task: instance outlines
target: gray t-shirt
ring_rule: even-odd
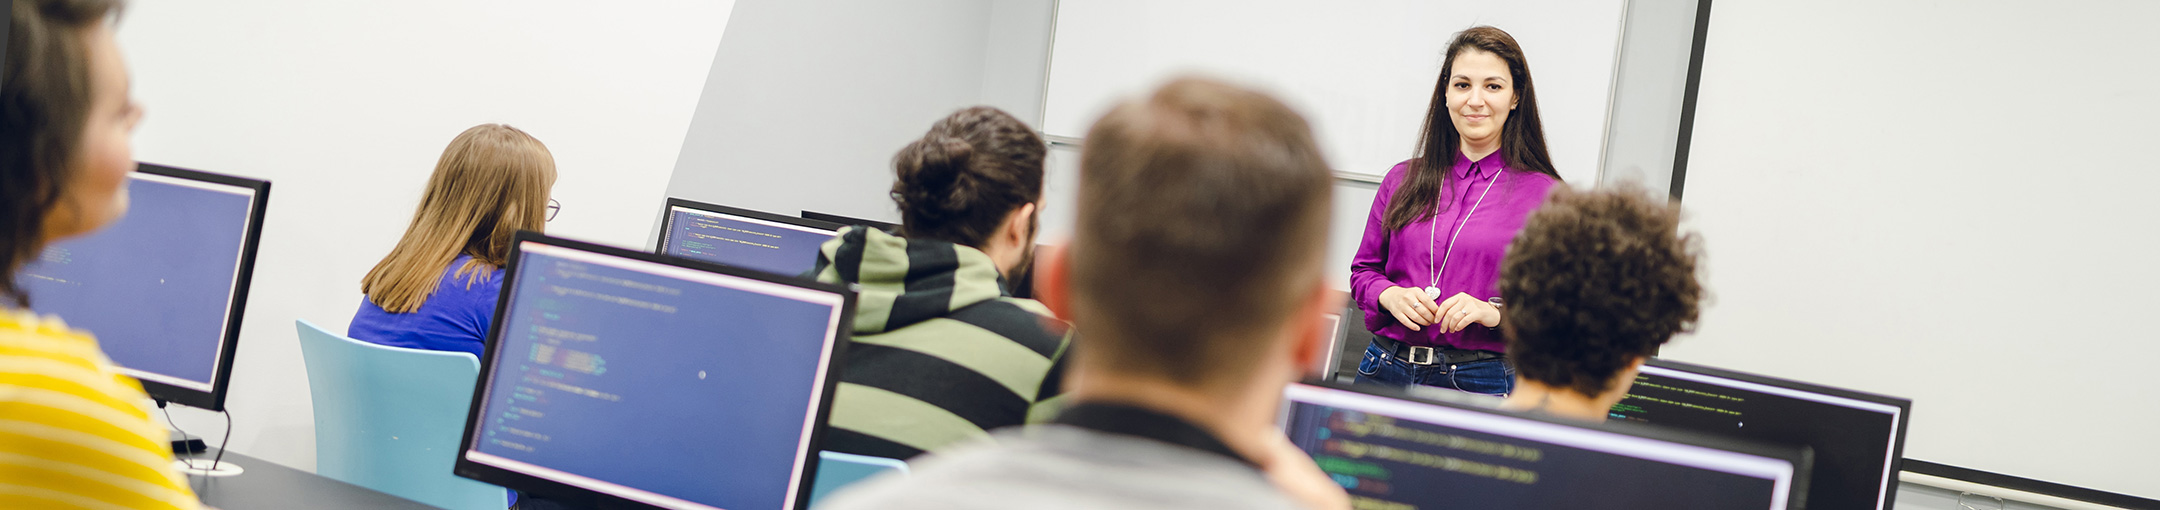
[[[818,506],[817,510],[925,509],[1296,509],[1298,505],[1271,485],[1255,467],[1222,454],[1136,436],[1109,433],[1068,425],[1051,424],[1004,430],[993,435],[995,441],[980,442],[918,459],[911,475],[887,475],[844,490]]]

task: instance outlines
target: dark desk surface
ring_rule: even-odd
[[[245,471],[239,475],[228,477],[211,477],[189,476],[192,488],[204,503],[222,510],[346,509],[422,510],[435,508],[426,505],[237,453],[227,452],[222,461],[240,465]],[[188,457],[207,464],[217,451]]]

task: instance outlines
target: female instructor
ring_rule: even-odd
[[[1352,294],[1374,336],[1359,366],[1358,382],[1400,386],[1418,384],[1480,394],[1505,395],[1511,392],[1515,376],[1498,329],[1502,316],[1497,284],[1504,250],[1559,178],[1548,154],[1537,109],[1532,79],[1523,52],[1513,37],[1498,28],[1479,26],[1457,34],[1448,46],[1416,157],[1392,167],[1379,186],[1353,266]]]

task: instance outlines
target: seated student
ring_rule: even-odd
[[[504,124],[484,124],[470,128],[454,138],[440,158],[407,231],[392,250],[361,280],[364,299],[350,324],[347,337],[376,344],[419,349],[468,352],[480,357],[485,335],[491,325],[513,236],[519,230],[542,231],[557,209],[548,195],[556,179],[555,163],[548,149],[531,135]]]
[[[1339,308],[1322,269],[1332,180],[1305,121],[1286,106],[1262,94],[1213,81],[1185,79],[1169,83],[1147,98],[1118,105],[1091,129],[1082,155],[1078,223],[1070,254],[1046,256],[1037,283],[1042,296],[1088,336],[1075,348],[1068,406],[1052,423],[999,433],[1001,440],[952,449],[916,463],[911,477],[886,477],[836,495],[826,506],[831,510],[960,508],[1236,508],[1240,509],[1349,508],[1348,496],[1285,438],[1275,423],[1284,388],[1319,354],[1322,341],[1311,334],[1322,314]]]
[[[1508,351],[1517,365],[1516,390],[1500,407],[1592,421],[1605,420],[1611,407],[1627,395],[1642,364],[1677,333],[1692,329],[1703,292],[1695,272],[1699,252],[1696,234],[1679,234],[1679,210],[1664,199],[1633,185],[1592,192],[1574,191],[1558,186],[1540,209],[1531,214],[1504,256],[1499,285],[1506,306],[1503,327]]]
[[[137,381],[120,374],[89,333],[69,328],[59,317],[37,316],[27,310],[32,299],[17,282],[16,274],[55,240],[91,233],[121,217],[128,209],[127,176],[135,167],[129,138],[144,110],[130,99],[128,74],[112,31],[118,1],[15,0],[10,8],[4,65],[0,65],[0,508],[80,508],[191,510],[200,506],[186,479],[176,471],[165,429],[152,421],[149,400]]]
[[[860,284],[853,337],[831,411],[823,448],[838,452],[902,459],[985,435],[988,430],[1022,424],[1035,404],[1058,393],[1054,366],[1068,345],[1069,330],[1036,301],[1011,297],[1005,282],[1032,261],[1047,145],[1027,125],[999,109],[978,106],[958,111],[933,125],[922,138],[907,145],[893,159],[897,177],[890,193],[904,218],[899,237],[871,228],[851,227],[824,245],[813,273],[821,282]]]

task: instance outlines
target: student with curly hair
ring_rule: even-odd
[[[1605,420],[1611,407],[1626,395],[1643,363],[1676,334],[1693,329],[1703,291],[1696,275],[1699,252],[1698,235],[1679,231],[1679,209],[1639,187],[1625,186],[1610,190],[1581,193],[1557,186],[1543,206],[1527,218],[1524,228],[1507,250],[1498,287],[1509,306],[1502,329],[1517,367],[1516,390],[1501,407],[1595,421]]]
[[[978,106],[960,110],[939,121],[895,154],[891,196],[904,221],[898,233],[852,226],[822,246],[813,274],[820,281],[859,287],[852,340],[834,397],[822,448],[843,453],[905,459],[984,437],[997,428],[1021,425],[1047,400],[1054,402],[1060,391],[1059,368],[1071,339],[1070,330],[1039,302],[1010,296],[1009,279],[1033,259],[1047,144],[1026,124],[997,108]]]

